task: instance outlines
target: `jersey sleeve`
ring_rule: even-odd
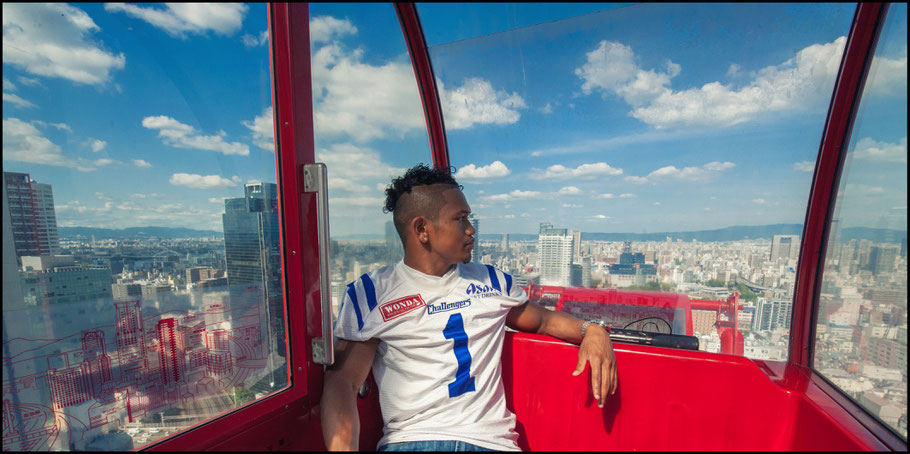
[[[367,273],[346,286],[339,312],[333,331],[334,336],[342,339],[354,341],[365,341],[377,336],[382,326],[377,320],[376,313],[377,299],[375,286],[372,279]]]
[[[495,289],[500,291],[504,298],[502,298],[502,307],[509,308],[524,304],[528,299],[527,293],[519,286],[515,282],[511,275],[489,265],[485,265],[487,269],[491,286]]]

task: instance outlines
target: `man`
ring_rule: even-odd
[[[336,345],[336,362],[326,370],[321,407],[321,419],[326,446],[331,450],[358,450],[359,426],[355,395],[372,368],[379,390],[379,398],[385,430],[378,450],[518,450],[514,415],[506,408],[500,361],[505,325],[517,330],[546,334],[580,345],[578,365],[572,376],[579,376],[590,362],[592,369],[592,392],[600,407],[617,386],[615,358],[607,330],[599,324],[586,323],[565,313],[546,310],[527,300],[526,292],[513,283],[511,276],[490,266],[470,262],[476,232],[468,219],[470,208],[458,184],[450,174],[421,164],[410,169],[387,188],[386,210],[393,213],[394,222],[404,247],[404,260],[366,274],[347,286],[334,333],[341,339]]]

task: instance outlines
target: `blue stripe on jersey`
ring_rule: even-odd
[[[367,274],[363,274],[361,277],[366,295],[368,307],[371,312],[377,305],[377,302],[375,289],[372,281]]]
[[[502,290],[500,286],[499,281],[496,275],[496,271],[495,268],[490,265],[485,265],[487,268],[490,276],[491,282],[492,287],[496,290],[501,292]]]
[[[363,321],[359,305],[357,301],[356,292],[353,281],[352,283],[348,284],[348,288],[347,293],[352,302],[352,305],[354,309],[357,320],[359,330],[362,330],[363,326]]]
[[[506,295],[510,295],[511,293],[512,277],[507,273],[503,273],[504,275],[507,290]]]

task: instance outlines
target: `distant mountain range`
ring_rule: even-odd
[[[144,227],[135,227],[123,229],[111,229],[84,227],[58,227],[58,233],[61,238],[76,238],[81,237],[90,239],[94,235],[96,239],[146,238],[154,237],[159,238],[211,238],[213,235],[217,238],[223,238],[223,233],[209,230],[199,230],[177,227],[178,228],[167,227],[148,226]]]
[[[634,233],[609,233],[583,232],[581,236],[583,241],[665,241],[668,236],[674,241],[678,239],[685,241],[696,240],[700,242],[722,242],[764,238],[769,240],[775,235],[802,235],[802,224],[775,224],[762,226],[734,226],[720,229],[683,232]],[[59,235],[63,238],[91,238],[93,234],[96,239],[144,238],[156,237],[162,238],[223,238],[222,232],[181,228],[147,226],[122,229],[108,229],[84,227],[58,227]],[[906,241],[907,231],[861,227],[844,228],[840,233],[840,241],[845,242],[854,239],[865,239],[875,242],[902,243]],[[333,236],[333,239],[350,240],[384,240],[384,235],[376,234],[356,234],[344,236]],[[510,233],[509,238],[513,241],[537,240],[538,234]],[[501,234],[480,233],[479,238],[483,240],[501,240]]]

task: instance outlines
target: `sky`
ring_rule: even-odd
[[[587,232],[650,232],[704,230],[739,225],[802,223],[827,107],[853,13],[854,5],[573,5],[419,4],[442,103],[452,165],[484,233],[536,233],[540,222]],[[3,4],[3,167],[53,185],[58,225],[118,228],[152,225],[222,231],[223,198],[240,196],[247,181],[276,181],[265,4]],[[317,160],[328,166],[332,236],[381,235],[391,216],[382,212],[385,185],[409,166],[431,160],[421,104],[397,17],[391,5],[311,4],[310,19]],[[861,225],[906,230],[906,5],[893,5],[883,33],[854,133],[841,191],[843,226]]]

